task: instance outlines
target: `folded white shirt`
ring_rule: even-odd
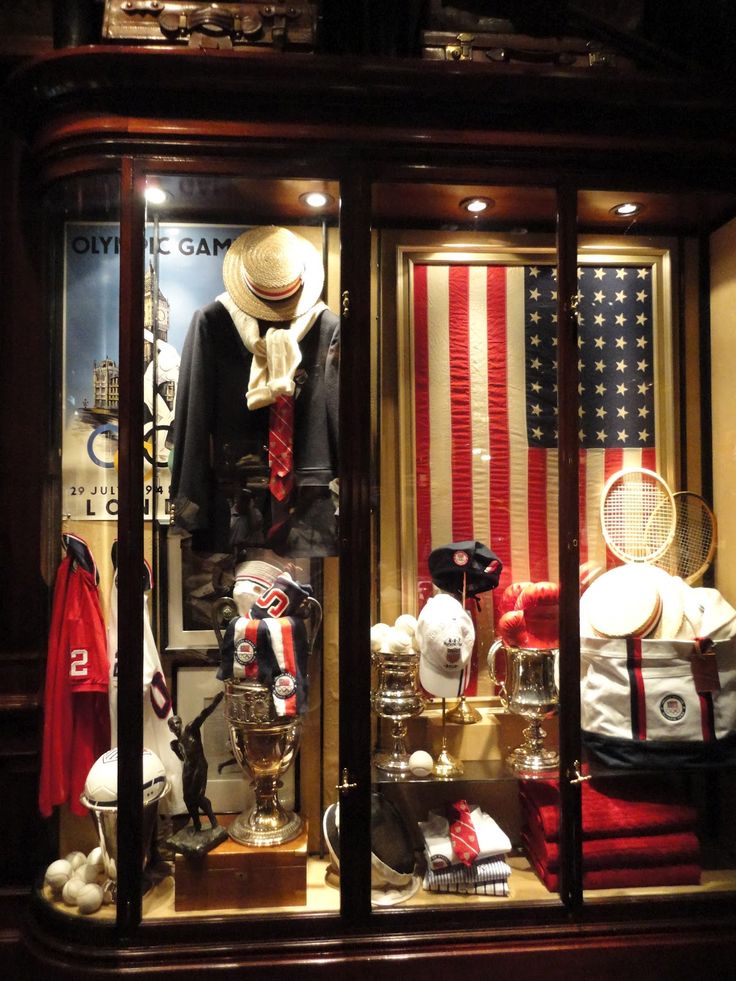
[[[426,822],[419,822],[419,827],[425,841],[425,852],[429,868],[435,870],[446,868],[459,862],[454,850],[450,836],[448,819],[437,812],[430,812]],[[476,861],[504,854],[511,850],[511,841],[491,816],[484,812],[477,805],[471,805],[470,818],[476,834],[479,852]]]

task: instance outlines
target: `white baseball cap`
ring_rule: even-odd
[[[468,683],[471,656],[475,638],[475,632],[471,617],[458,600],[446,593],[438,593],[427,601],[418,618],[416,636],[420,650],[419,678],[424,690],[436,697],[447,698],[460,697]]]
[[[241,616],[248,616],[251,608],[256,599],[270,588],[277,576],[281,573],[281,569],[267,562],[260,560],[246,560],[235,567],[235,581],[232,594]]]

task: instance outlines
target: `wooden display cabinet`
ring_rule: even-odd
[[[339,553],[319,572],[326,617],[319,680],[297,791],[310,822],[304,911],[297,887],[273,909],[181,909],[142,896],[138,863],[120,862],[117,908],[99,917],[76,917],[35,888],[23,932],[24,958],[47,977],[102,978],[124,973],[186,978],[200,975],[358,978],[375,969],[423,978],[459,971],[471,979],[499,971],[518,978],[619,977],[622,970],[686,978],[706,962],[713,977],[732,977],[736,922],[733,914],[734,860],[720,855],[698,888],[583,890],[581,826],[578,587],[580,548],[576,306],[578,257],[656,252],[668,256],[666,355],[669,373],[662,421],[670,479],[715,501],[724,543],[712,583],[734,599],[727,551],[735,483],[728,436],[729,362],[734,356],[727,299],[736,281],[732,220],[736,207],[732,95],[725,85],[642,72],[553,70],[528,74],[513,67],[223,51],[194,52],[94,46],[50,54],[19,71],[8,87],[38,189],[18,241],[45,222],[56,244],[38,278],[50,324],[9,324],[14,346],[21,327],[32,330],[38,374],[58,379],[64,290],[58,232],[67,221],[118,222],[120,428],[117,467],[121,502],[114,530],[96,529],[102,551],[112,533],[119,541],[120,650],[142,648],[139,566],[152,547],[150,526],[144,531],[141,382],[144,242],[151,219],[141,193],[154,183],[170,195],[159,220],[203,227],[279,223],[313,235],[327,266],[327,300],[342,317]],[[369,626],[417,606],[417,544],[407,512],[413,477],[406,462],[408,366],[404,258],[415,250],[439,258],[475,250],[496,256],[544,256],[556,269],[559,506],[550,561],[561,584],[560,709],[553,736],[561,757],[560,892],[546,891],[519,854],[514,857],[518,886],[509,899],[428,897],[389,909],[371,908],[371,789],[384,781],[370,767],[377,734],[370,708]],[[30,514],[17,485],[11,493],[7,531],[16,555],[26,534],[41,547],[21,556],[13,597],[34,581],[47,601],[64,513],[58,465],[59,397],[25,406],[51,473],[31,473],[41,504]],[[382,789],[416,818],[452,792],[496,802],[517,836],[516,779],[503,767],[503,753],[518,738],[517,721],[505,718],[485,677],[476,699],[494,731],[476,742],[463,782],[388,781]],[[139,854],[142,824],[136,763],[141,749],[140,666],[132,657],[120,672],[121,747],[118,843],[120,854]],[[730,847],[734,773],[727,768],[693,778],[719,848]],[[325,805],[340,798],[341,880],[313,903],[328,871],[319,823]],[[324,190],[331,197],[320,219],[308,218],[301,198],[309,190]],[[494,202],[488,217],[472,218],[458,203],[477,194]],[[633,225],[610,211],[625,197],[644,206]],[[2,413],[3,440],[18,439],[12,412]],[[168,667],[202,663],[179,649],[171,652]],[[23,379],[9,378],[10,405],[21,401]],[[412,736],[437,726],[435,705]],[[40,671],[45,656],[40,640],[31,654]],[[480,626],[486,644],[493,624]]]

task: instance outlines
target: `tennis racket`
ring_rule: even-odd
[[[610,552],[617,558],[625,562],[652,563],[667,551],[675,537],[676,527],[676,511],[672,492],[662,477],[653,471],[643,468],[626,468],[613,474],[606,483],[601,494],[600,515],[603,537]]]
[[[698,580],[709,568],[715,555],[717,536],[717,525],[715,515],[703,498],[694,492],[683,491],[673,494],[676,516],[675,533],[672,542],[652,563],[657,566],[691,584]]]

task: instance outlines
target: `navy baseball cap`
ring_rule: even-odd
[[[496,588],[503,567],[498,557],[483,543],[476,541],[453,542],[435,549],[429,555],[428,564],[433,583],[441,589],[460,595],[464,591],[466,596],[472,596]]]

